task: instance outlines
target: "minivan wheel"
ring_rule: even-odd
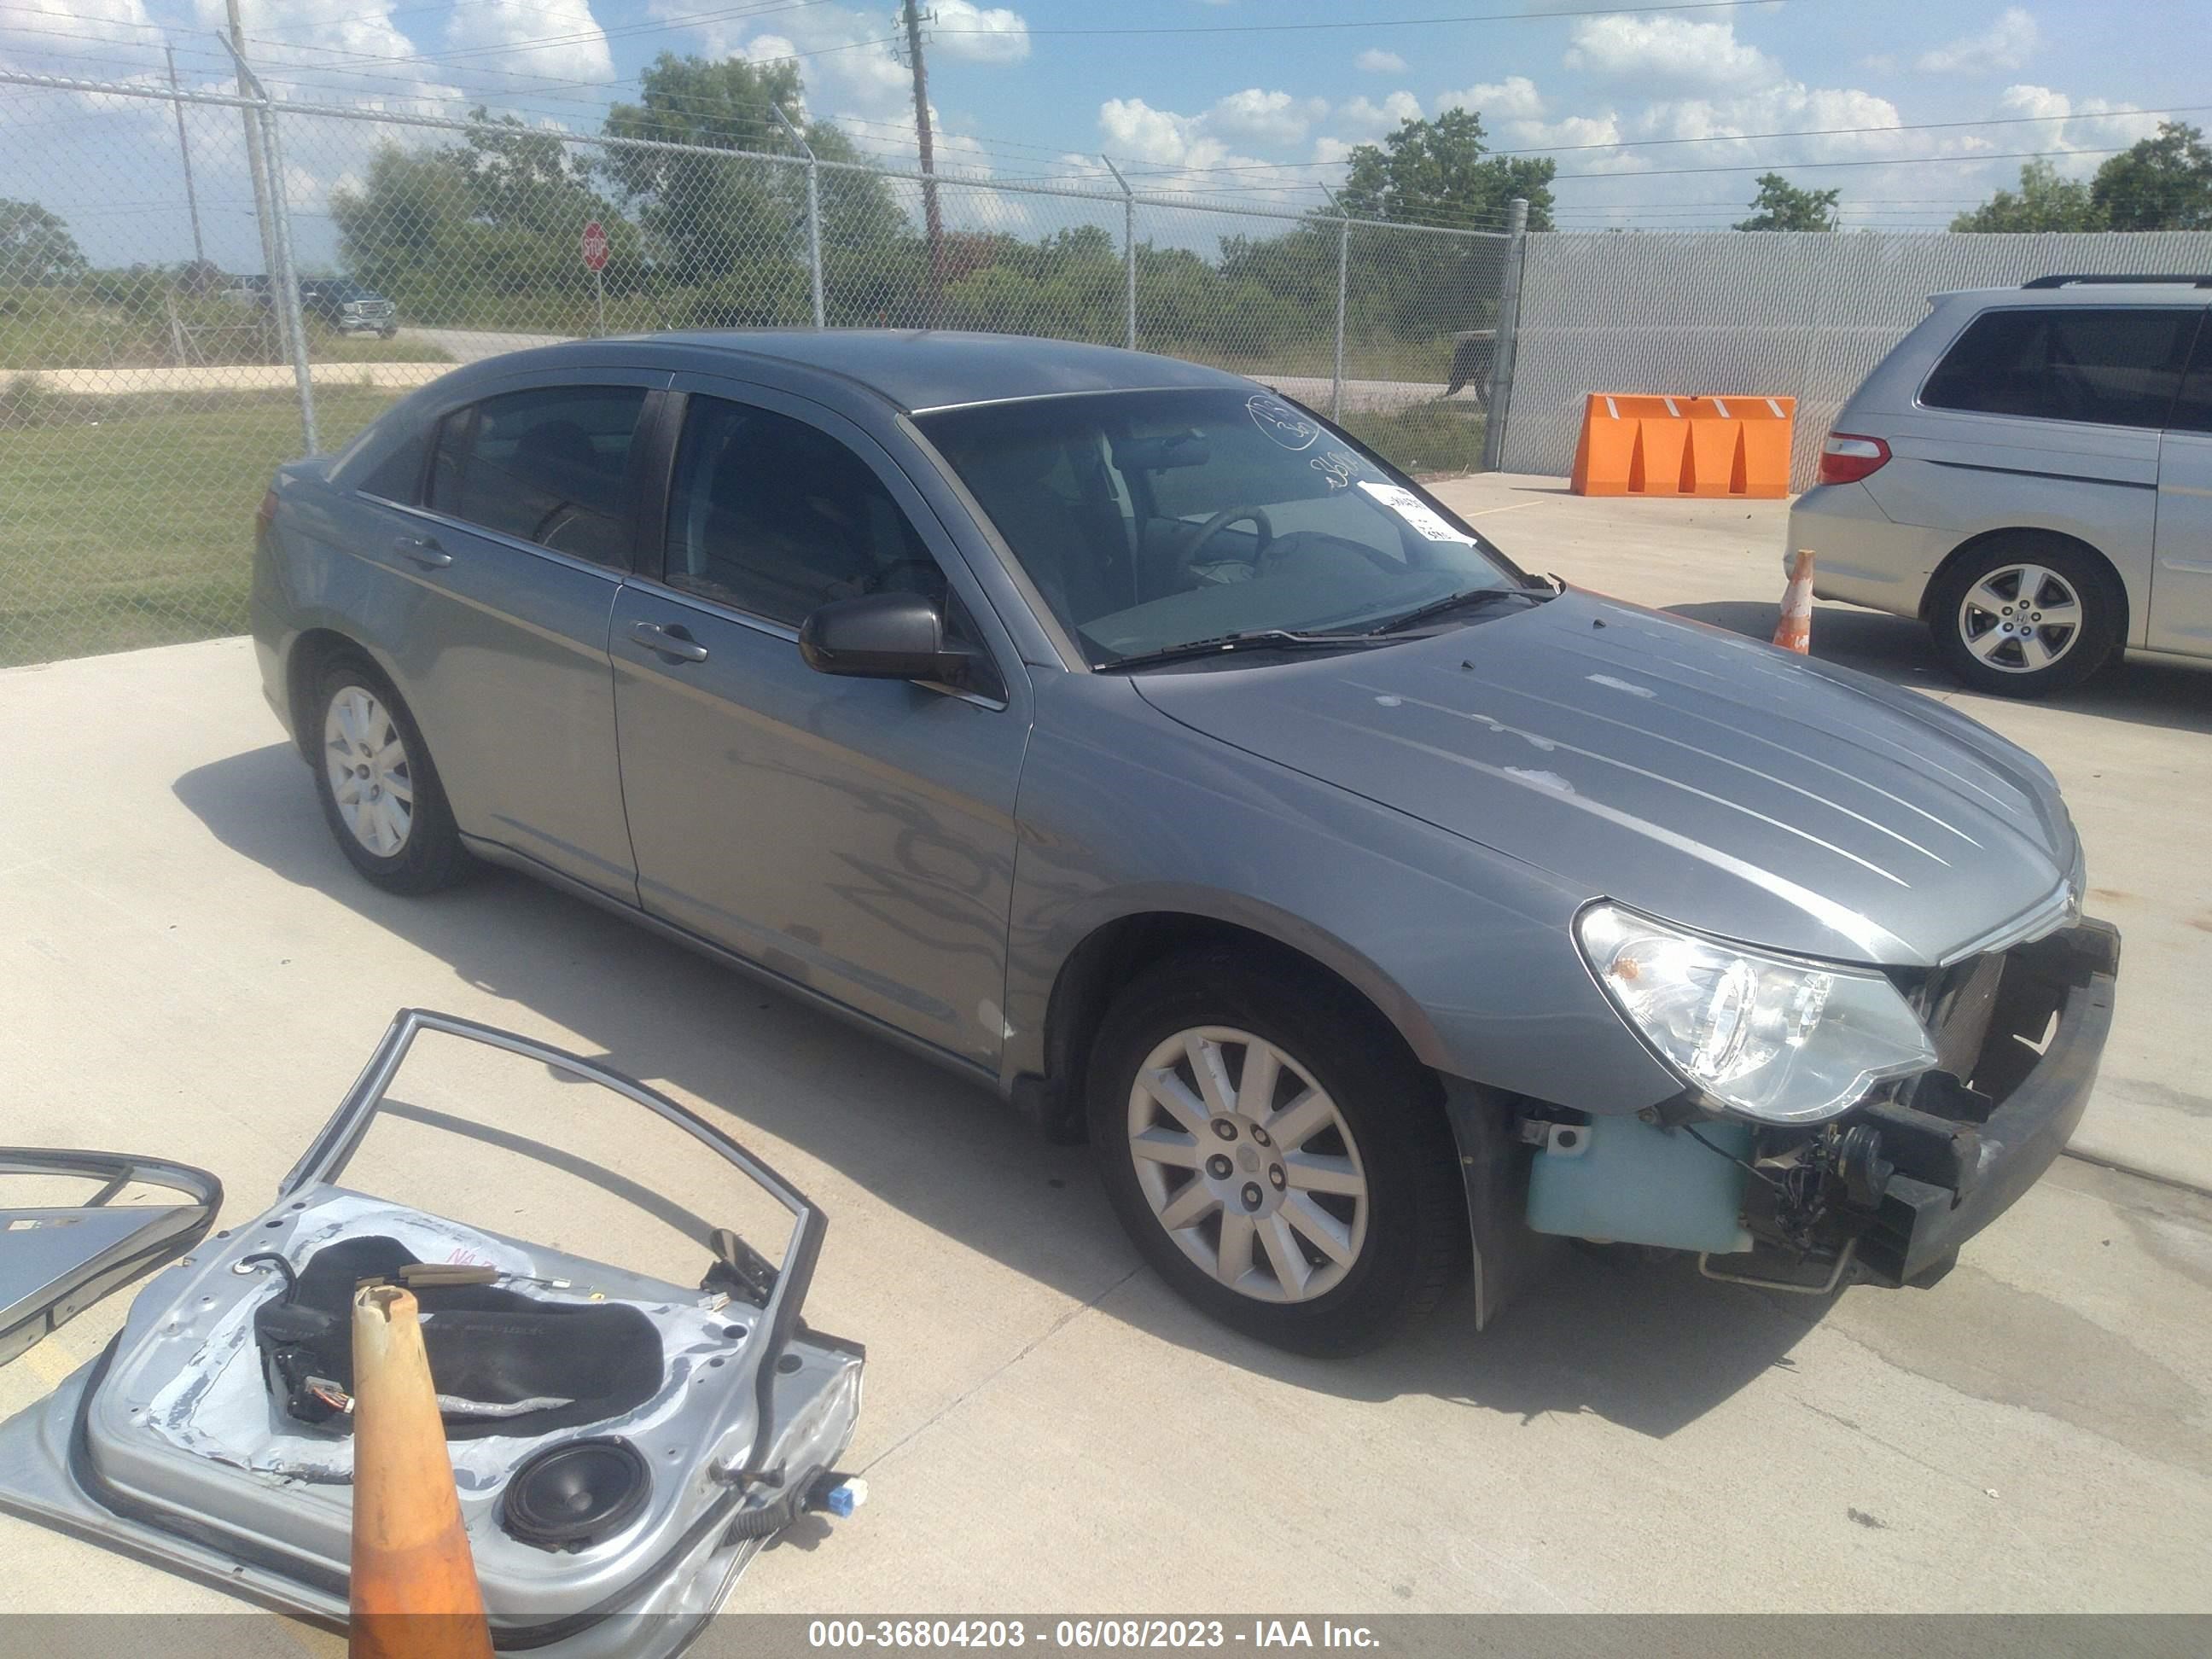
[[[380,672],[362,659],[345,654],[325,665],[317,679],[313,708],[314,780],[325,818],[348,860],[371,882],[395,893],[422,894],[453,884],[468,872],[471,861],[462,843],[426,745],[404,704]]]
[[[2038,697],[2080,684],[2106,664],[2119,642],[2122,603],[2111,573],[2100,561],[2069,542],[2024,533],[1993,540],[1954,561],[1941,574],[1930,594],[1929,617],[1937,647],[1951,673],[1972,688],[2008,696]]]
[[[1463,1189],[1435,1082],[1364,1005],[1322,982],[1264,970],[1243,952],[1206,951],[1174,957],[1141,975],[1113,1003],[1094,1042],[1085,1093],[1091,1142],[1109,1200],[1142,1255],[1179,1294],[1228,1325],[1280,1347],[1319,1355],[1361,1352],[1431,1309],[1468,1254]]]

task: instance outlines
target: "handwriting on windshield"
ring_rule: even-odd
[[[1246,409],[1263,434],[1282,447],[1294,452],[1309,448],[1322,435],[1319,425],[1279,398],[1264,394],[1256,394],[1247,399]]]

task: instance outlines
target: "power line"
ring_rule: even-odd
[[[1026,32],[1037,36],[1201,35],[1316,32],[1441,26],[1504,21],[1547,21],[1553,19],[1628,14],[1659,13],[1735,9],[1743,0],[1684,0],[1680,3],[1597,6],[1582,9],[1468,14],[1414,18],[1279,23],[1173,26],[1030,27]],[[1005,30],[940,27],[933,32],[944,35],[1000,35]]]

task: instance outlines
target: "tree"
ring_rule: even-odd
[[[2109,228],[2119,230],[2177,230],[2212,228],[2212,149],[2208,149],[2202,129],[2178,121],[2162,121],[2154,137],[2142,140],[2124,152],[2106,161],[2097,171],[2090,188],[2090,198]]]
[[[62,218],[35,203],[0,198],[0,286],[50,286],[76,281],[86,276],[89,265]]]
[[[1551,229],[1553,161],[1547,159],[1489,157],[1479,112],[1454,108],[1431,119],[1407,118],[1378,146],[1363,143],[1349,153],[1350,169],[1339,198],[1353,216],[1413,221],[1477,229],[1504,229],[1514,197],[1528,199],[1530,229]]]
[[[677,283],[708,291],[697,320],[728,324],[800,321],[807,315],[805,245],[805,179],[799,167],[743,158],[720,158],[617,145],[607,153],[605,170],[638,208],[650,251]],[[611,106],[603,128],[608,137],[653,140],[712,149],[792,154],[778,111],[801,131],[818,161],[848,164],[860,159],[850,139],[831,123],[806,120],[798,65],[662,53],[641,77],[639,101]],[[826,287],[879,313],[894,303],[882,266],[883,240],[898,240],[907,228],[883,180],[866,172],[835,166],[820,173]]]
[[[1769,173],[1758,179],[1758,191],[1752,202],[1753,216],[1733,226],[1738,231],[1792,231],[1832,232],[1840,228],[1837,211],[1840,190],[1814,191],[1798,189],[1780,174]]]
[[[2038,159],[2022,165],[2018,192],[2000,188],[1988,202],[1953,219],[1950,228],[1954,232],[2016,233],[2093,231],[2106,228],[2103,210],[2093,200],[2091,188],[2087,182],[2063,178],[2049,161]]]

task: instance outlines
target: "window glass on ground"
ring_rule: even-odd
[[[438,511],[580,558],[617,567],[628,564],[634,504],[629,469],[630,449],[646,392],[640,387],[544,387],[495,397],[447,418],[442,429],[428,503]]]
[[[694,395],[690,399],[669,503],[664,577],[671,586],[793,627],[830,600],[881,592],[915,592],[945,603],[948,592],[941,568],[874,471],[847,446],[815,427],[771,411],[721,398]]]
[[[2201,313],[2195,308],[2005,308],[1985,313],[1969,326],[1927,381],[1920,401],[1930,407],[2027,417],[2151,428],[2164,425]]]
[[[2167,423],[2172,428],[2212,434],[2212,321],[2201,327],[2193,357]]]

